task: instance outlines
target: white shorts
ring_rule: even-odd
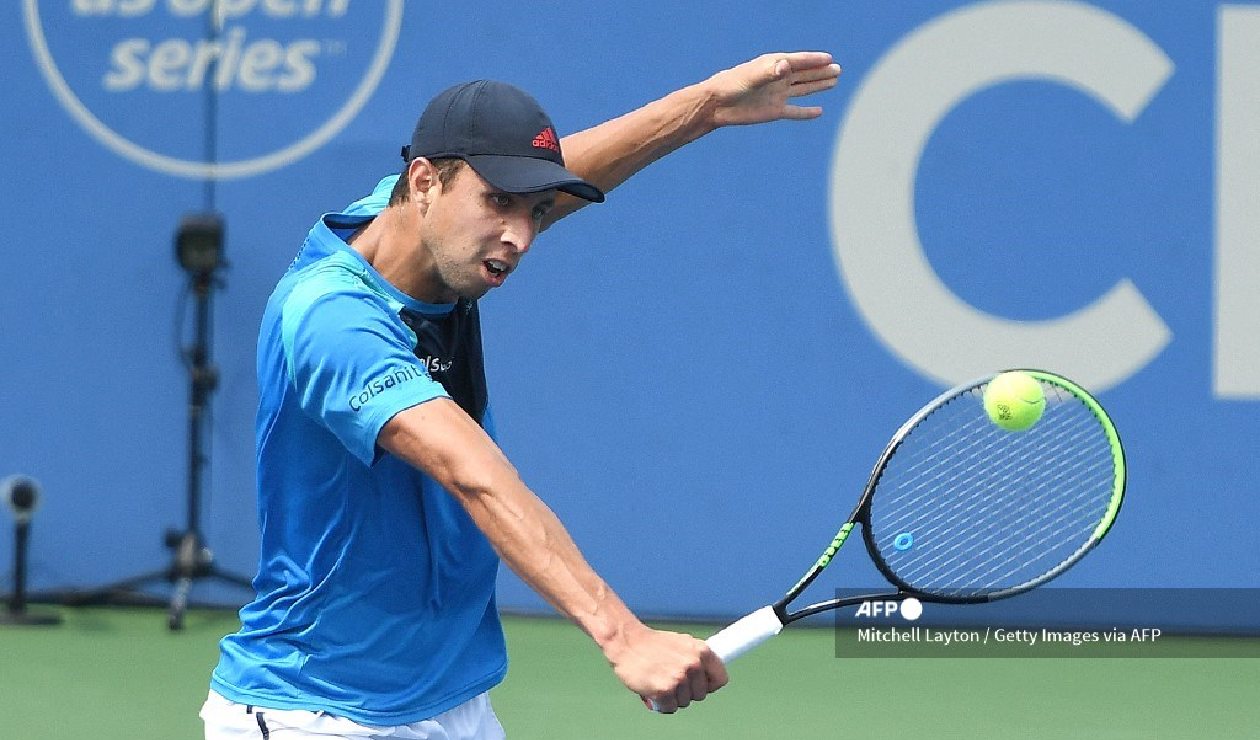
[[[308,738],[333,740],[504,740],[505,734],[485,693],[432,718],[409,724],[381,727],[360,725],[348,719],[326,713],[301,710],[280,710],[234,703],[211,690],[200,713],[205,725],[205,740],[296,740]]]

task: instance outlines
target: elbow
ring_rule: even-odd
[[[487,471],[471,468],[451,469],[447,475],[440,477],[444,486],[451,494],[460,499],[470,501],[484,498],[492,494],[495,488],[493,480],[494,476]]]
[[[494,464],[476,464],[471,461],[453,461],[437,478],[450,493],[463,502],[466,506],[496,498],[498,494],[514,484],[519,485],[519,479],[514,468],[503,459]]]

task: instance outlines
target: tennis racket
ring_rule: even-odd
[[[1078,384],[1048,371],[1026,370],[1040,384],[1046,403],[1041,419],[1024,431],[1006,431],[992,422],[983,408],[983,393],[995,374],[948,390],[921,409],[898,430],[882,453],[853,512],[817,560],[781,599],[749,614],[707,639],[708,645],[726,663],[779,633],[785,626],[815,614],[876,599],[950,603],[983,603],[1014,596],[1046,583],[1071,567],[1104,538],[1118,515],[1126,484],[1125,456],[1116,428],[1100,404]],[[870,558],[896,591],[832,599],[793,609],[792,604],[823,571],[859,524]]]

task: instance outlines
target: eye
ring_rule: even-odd
[[[489,198],[493,205],[499,208],[508,208],[512,203],[512,197],[510,194],[499,192],[489,193]]]
[[[548,214],[551,208],[550,204],[541,204],[533,209],[533,217],[536,222],[542,221]]]

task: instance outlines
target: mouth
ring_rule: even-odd
[[[513,268],[510,264],[502,260],[494,259],[483,260],[483,268],[487,282],[493,287],[497,287],[502,285]]]

